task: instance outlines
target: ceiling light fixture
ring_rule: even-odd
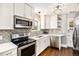
[[[58,15],[59,14],[63,13],[62,12],[62,8],[63,4],[58,4],[55,8],[55,10],[53,12]]]

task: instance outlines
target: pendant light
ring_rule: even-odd
[[[63,4],[58,4],[55,8],[53,12],[58,15],[61,14],[62,14],[62,8]]]

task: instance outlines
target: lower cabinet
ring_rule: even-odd
[[[46,37],[41,38],[36,41],[36,55],[38,55],[43,51],[49,46],[50,46],[50,37],[46,36]]]
[[[71,32],[67,33],[67,43],[68,47],[73,47],[73,33],[69,33]]]
[[[17,56],[17,47],[16,49],[12,49],[4,52],[2,53],[0,53],[0,56]]]

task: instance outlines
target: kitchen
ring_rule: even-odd
[[[76,54],[74,50],[76,50],[73,44],[74,44],[73,41],[73,33],[76,25],[75,24],[79,22],[74,20],[76,20],[79,19],[79,10],[78,6],[79,4],[77,3],[0,3],[0,16],[1,14],[0,19],[1,19],[0,22],[0,48],[1,46],[0,51],[0,56],[55,56],[53,55],[60,56],[64,56],[62,55],[68,56],[79,55],[79,54],[77,54],[79,51],[77,51]],[[67,52],[69,53],[63,53],[63,52],[63,50]],[[58,51],[56,55],[55,52],[57,51]]]

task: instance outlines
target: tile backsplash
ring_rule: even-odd
[[[42,33],[42,31],[31,31],[30,34],[30,36],[35,36],[43,34]]]
[[[34,36],[39,35],[43,33],[42,31],[31,31],[31,29],[15,29],[13,30],[0,30],[0,35],[4,38],[2,40],[6,41],[10,41],[11,39],[11,35],[14,34],[23,34],[24,33],[29,34],[30,32],[30,36]]]
[[[3,37],[2,40],[9,41],[10,39],[10,34],[11,34],[13,33],[9,30],[0,30],[0,35]]]
[[[30,29],[16,29],[12,30],[0,30],[0,35],[4,38],[2,40],[6,41],[10,41],[11,39],[11,34],[19,34],[24,33],[28,34],[30,31]]]

